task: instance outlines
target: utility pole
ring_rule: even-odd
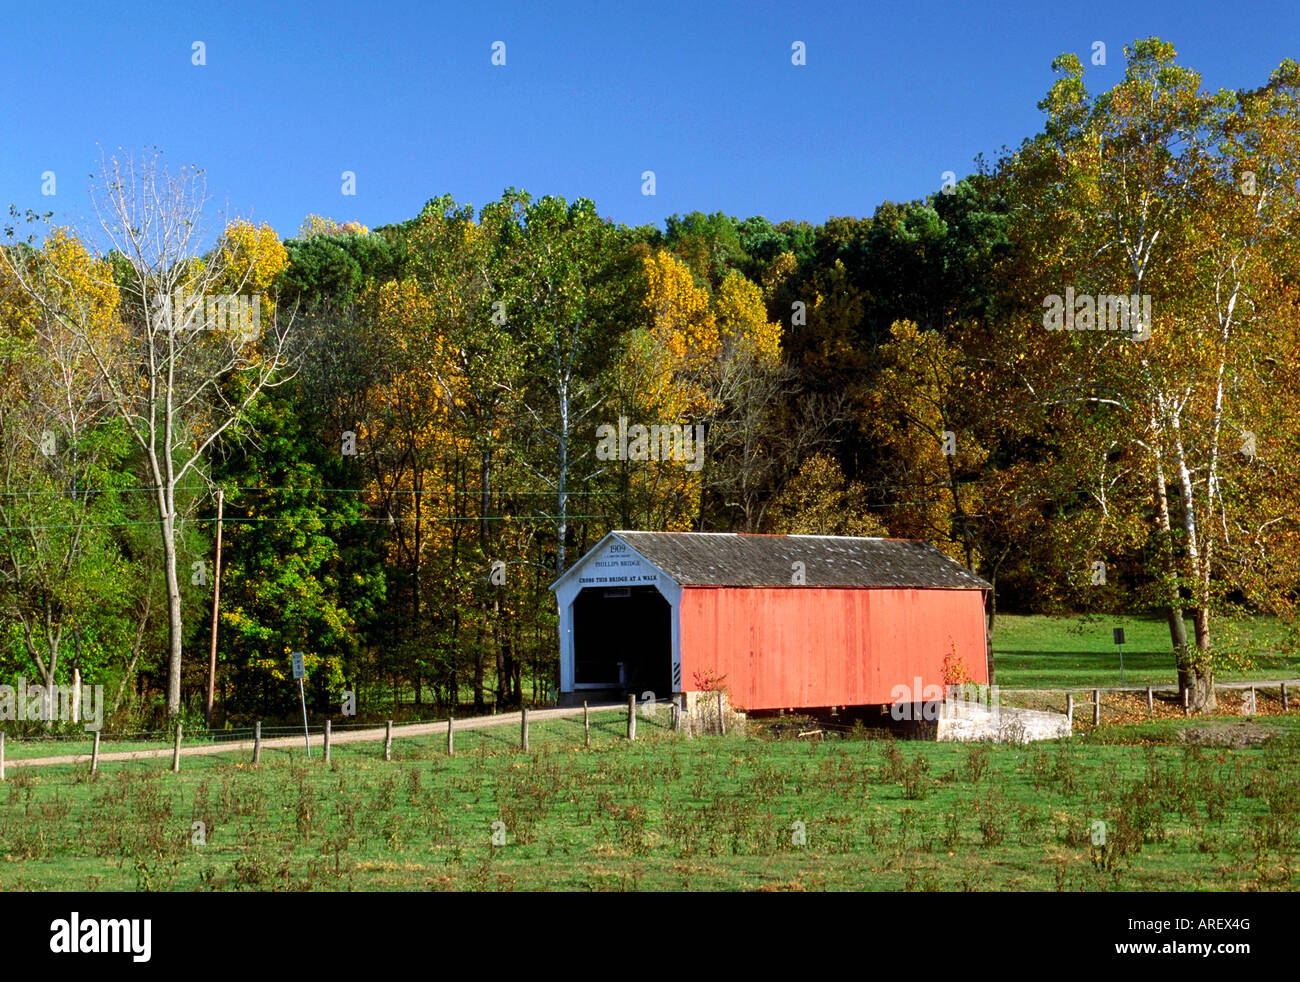
[[[217,523],[214,580],[214,591],[212,611],[210,652],[206,701],[206,716],[207,726],[211,731],[213,720],[217,650],[219,603],[221,576],[221,561],[224,491],[218,487],[217,494]]]

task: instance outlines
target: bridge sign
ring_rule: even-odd
[[[304,685],[305,671],[303,651],[294,651],[292,656],[293,677],[300,682],[300,696],[302,703],[304,726],[304,735],[306,755],[310,759],[310,747]]]

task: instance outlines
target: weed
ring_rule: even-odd
[[[966,781],[971,784],[977,784],[987,773],[989,766],[989,748],[985,745],[972,745],[965,756],[965,773]]]
[[[931,781],[929,776],[930,766],[927,757],[918,755],[909,766],[905,768],[902,778],[902,783],[904,791],[903,796],[909,800],[924,800],[930,792]]]

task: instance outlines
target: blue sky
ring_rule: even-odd
[[[478,205],[509,187],[595,200],[601,213],[628,224],[653,223],[695,209],[819,222],[832,215],[870,215],[880,201],[919,198],[940,185],[942,172],[969,173],[976,153],[993,156],[1041,128],[1037,102],[1053,81],[1049,63],[1064,50],[1088,60],[1094,40],[1107,43],[1107,66],[1088,68],[1091,88],[1109,88],[1122,74],[1123,44],[1153,34],[1169,39],[1210,88],[1256,86],[1285,57],[1300,58],[1300,6],[1287,2],[983,2],[705,3],[346,3],[2,3],[0,13],[0,205],[54,212],[57,221],[79,224],[93,218],[85,187],[103,149],[161,147],[167,162],[205,167],[214,203],[291,235],[309,211],[373,226],[410,217],[442,192]],[[506,42],[506,66],[491,65],[492,42]],[[42,172],[56,173],[56,195],[41,196]],[[343,170],[356,173],[356,196],[341,194]],[[806,66],[790,64],[794,41],[806,43]],[[191,65],[193,41],[206,44],[206,66]],[[641,194],[644,170],[656,172],[656,195]]]

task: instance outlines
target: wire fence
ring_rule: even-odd
[[[522,722],[521,709],[509,712],[451,717],[446,715],[395,722],[391,720],[328,720],[330,734],[341,735],[350,732],[371,731],[374,740],[409,735],[414,728],[452,725],[458,731],[479,731],[480,738],[495,740],[489,730]],[[326,732],[322,722],[306,728],[296,724],[257,724],[212,730],[198,729],[178,735],[187,748],[264,744],[288,739],[321,741]],[[778,738],[860,734],[873,729],[857,716],[846,705],[844,714],[793,710],[788,716],[764,717],[761,727]],[[175,728],[115,732],[87,731],[37,732],[17,737],[25,745],[83,746],[92,739],[98,745],[147,744],[151,755],[179,742]],[[1149,703],[1153,692],[1180,693],[1178,685],[1005,689],[986,687],[992,705],[1002,696],[1068,696],[1065,712],[1073,716],[1076,707],[1092,707],[1095,722],[1099,721],[1102,694],[1146,694]],[[688,718],[686,732],[691,735],[724,731],[711,700],[702,700],[691,714],[674,701],[668,724],[657,728],[680,729],[678,714]],[[1292,687],[1300,686],[1300,678],[1221,682],[1214,685],[1215,690],[1250,692],[1250,713],[1254,713],[1254,694],[1272,690],[1278,691],[1284,714],[1288,709]],[[654,727],[654,713],[646,713],[645,704],[601,704],[587,708],[591,716],[634,713],[637,720]],[[529,707],[529,716],[539,722],[556,716],[556,706]],[[584,712],[584,707],[566,707],[559,715],[570,718]],[[1072,694],[1085,693],[1092,697],[1076,704]],[[514,738],[503,737],[504,742],[514,742]],[[629,721],[629,735],[635,730]]]
[[[252,764],[259,763],[264,753],[301,749],[305,734],[300,726],[256,726],[217,731],[212,738],[186,738],[182,726],[169,732],[153,730],[119,734],[104,740],[101,734],[62,735],[56,742],[81,745],[53,754],[33,753],[42,741],[23,741],[27,752],[8,758],[7,765],[18,769],[89,762],[92,776],[100,762],[172,757],[172,770],[179,773],[181,759],[189,754],[229,758],[227,749],[245,751],[252,745]],[[471,735],[481,751],[486,745],[519,746],[528,751],[528,722],[566,721],[586,728],[588,734],[600,730],[607,734],[621,730],[628,708],[615,703],[592,706],[548,707],[539,710],[517,711],[499,715],[411,721],[396,726],[391,719],[382,723],[358,722],[340,724],[337,732],[331,720],[309,732],[310,745],[324,750],[324,758],[328,761],[332,738],[340,745],[384,742],[383,759],[389,760],[396,740],[427,739],[448,731],[448,753],[451,749],[450,731]],[[4,732],[0,732],[0,783],[5,780],[6,760]],[[646,720],[653,728],[665,730],[669,727]],[[145,747],[122,746],[126,743],[145,743]],[[348,731],[362,735],[347,738]],[[633,729],[629,721],[629,739]]]
[[[397,720],[378,719],[357,720],[328,717],[332,733],[355,731],[383,731],[390,721],[395,731],[416,726],[446,725],[450,718],[469,729],[481,728],[489,721],[502,724],[520,719],[520,709],[476,714],[468,711],[463,715],[443,715]],[[263,740],[304,736],[304,725],[299,722],[280,724],[253,723],[216,729],[182,727],[184,745],[240,743],[253,741],[259,734]],[[37,721],[25,724],[26,732],[8,732],[9,739],[22,743],[81,744],[93,738],[94,729],[81,724],[58,723],[59,729],[45,731]],[[131,731],[112,731],[106,728],[99,729],[101,743],[147,743],[171,745],[175,738],[175,723],[166,728]],[[313,737],[320,737],[324,731],[324,719],[309,722],[307,732]],[[591,713],[622,709],[624,704],[602,704],[591,706]],[[560,708],[553,704],[527,707],[531,716]],[[566,707],[571,712],[581,712],[579,707]]]
[[[203,743],[213,744],[246,742],[255,739],[259,729],[255,725],[215,729],[184,730],[186,744]],[[116,732],[100,729],[100,741],[118,743],[172,743],[176,731],[173,726],[167,729]],[[25,742],[82,743],[91,738],[93,730],[86,728],[80,730],[10,734],[11,739],[19,739]],[[300,724],[261,725],[260,732],[263,739],[303,735],[304,727]],[[336,733],[340,731],[384,729],[387,720],[341,722],[331,718],[331,730]],[[444,715],[433,718],[405,719],[393,725],[403,727],[446,723],[448,717]],[[457,721],[518,716],[516,712],[457,717]],[[308,727],[310,733],[318,735],[323,732],[323,724],[317,723]],[[554,707],[530,708],[530,713]]]

